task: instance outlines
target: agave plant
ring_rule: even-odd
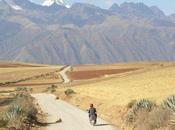
[[[132,110],[135,114],[138,110],[143,109],[145,109],[149,111],[152,111],[150,110],[154,107],[152,106],[155,106],[155,102],[154,104],[153,102],[146,99],[143,99],[139,101],[134,104],[132,108]]]
[[[12,112],[18,114],[22,112],[22,107],[19,105],[14,104],[9,108],[9,112]]]
[[[163,108],[167,108],[172,110],[175,111],[175,95],[174,95],[172,96],[171,96],[164,100],[162,104]]]
[[[133,102],[132,105],[131,109],[129,110],[127,115],[126,120],[128,123],[132,123],[134,121],[138,111],[142,109],[149,111],[151,111],[154,106],[156,106],[156,104],[151,101],[146,99],[141,99],[143,100],[135,101]]]
[[[6,120],[10,120],[15,117],[21,114],[22,112],[22,107],[18,105],[13,104],[11,107],[10,106],[8,110],[5,114],[5,118]]]

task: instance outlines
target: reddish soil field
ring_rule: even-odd
[[[70,79],[73,80],[81,80],[90,79],[102,77],[106,75],[118,74],[127,72],[132,71],[134,71],[142,68],[128,68],[126,69],[116,69],[100,70],[95,70],[81,71],[77,71],[69,72],[67,73]]]

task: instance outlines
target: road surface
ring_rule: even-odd
[[[106,122],[101,119],[98,118],[97,123],[97,125],[95,126],[90,125],[88,118],[88,114],[85,112],[65,102],[60,100],[56,100],[56,98],[54,95],[48,94],[36,94],[32,96],[37,100],[37,101],[43,111],[43,112],[48,114],[47,120],[50,125],[49,124],[46,128],[46,130],[117,130],[112,126],[110,125]],[[59,119],[59,118],[63,119],[61,123],[55,123],[55,121]]]
[[[69,66],[65,68],[61,71],[59,73],[61,76],[63,80],[63,83],[69,83],[70,81],[70,80],[67,75],[66,72],[71,69],[71,66]]]

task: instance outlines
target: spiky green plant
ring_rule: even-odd
[[[142,110],[151,111],[154,106],[155,106],[157,105],[153,102],[149,100],[145,99],[142,99],[138,101],[134,101],[132,104],[132,106],[128,112],[127,117],[126,115],[126,120],[128,123],[132,123],[135,119],[139,110]]]
[[[162,108],[167,108],[172,110],[175,111],[175,95],[173,95],[164,100],[162,104],[160,104],[164,107]]]
[[[13,104],[9,107],[8,112],[17,113],[15,114],[20,114],[22,111],[22,107],[20,105],[16,104]]]
[[[152,110],[152,109],[156,104],[151,101],[146,99],[141,99],[143,100],[138,101],[133,105],[132,110],[135,114],[138,110],[143,109],[150,111]]]
[[[22,114],[22,107],[18,105],[14,104],[12,104],[7,111],[4,116],[5,116],[5,120],[12,120],[10,119],[14,118],[19,115]]]
[[[33,121],[37,120],[36,116],[37,112],[37,110],[34,105],[33,103],[33,99],[28,91],[23,91],[23,89],[20,91],[19,91],[14,95],[13,102],[10,103],[8,109],[3,112],[2,113],[0,116],[0,126],[8,128],[22,129],[23,130],[23,126],[24,125],[26,121],[31,124]]]

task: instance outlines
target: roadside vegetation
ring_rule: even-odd
[[[145,99],[140,100],[136,101],[131,101],[128,105],[128,109],[129,109],[125,119],[126,119],[125,122],[126,126],[132,130],[159,130],[157,129],[166,130],[175,130],[175,118],[174,114],[175,110],[175,95],[173,96],[171,96],[166,99],[159,105],[158,105],[152,101]]]
[[[40,124],[41,125],[37,120],[38,111],[34,103],[34,101],[30,94],[31,90],[29,90],[26,88],[20,88],[20,87],[16,89],[16,93],[12,94],[11,100],[8,105],[7,108],[0,112],[0,129],[2,128],[6,129],[21,130],[30,130],[30,129],[35,127]]]
[[[44,91],[44,92],[48,92],[52,93],[56,92],[57,86],[53,84],[51,86],[46,88]]]
[[[70,96],[69,95],[75,94],[75,91],[71,89],[66,89],[64,93],[65,93],[66,96]]]

